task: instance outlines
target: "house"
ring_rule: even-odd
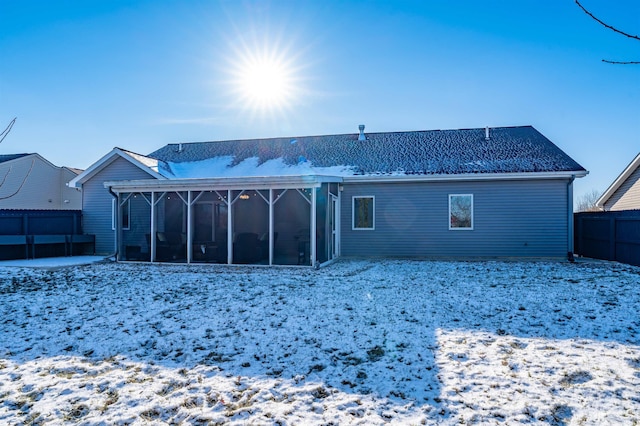
[[[0,259],[8,259],[65,255],[77,253],[91,243],[91,238],[81,235],[81,212],[82,198],[79,189],[67,187],[67,183],[82,171],[66,167],[57,167],[36,153],[22,153],[19,154],[0,155]]]
[[[601,209],[607,211],[636,210],[640,210],[640,152],[614,181],[596,202],[596,206]]]
[[[71,181],[69,186],[82,187],[84,230],[96,235],[96,251],[103,253],[117,253],[118,260],[319,266],[342,256],[348,257],[510,258],[565,257],[573,252],[573,180],[589,173],[532,126],[422,131],[365,133],[362,124],[358,133],[322,136],[169,144],[146,156],[116,147]]]
[[[0,210],[8,209],[17,210],[81,210],[82,197],[78,189],[68,188],[67,183],[82,171],[65,167],[57,167],[35,152],[18,154],[0,155]]]

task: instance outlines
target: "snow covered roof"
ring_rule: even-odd
[[[587,171],[532,126],[490,128],[488,132],[483,128],[473,129],[367,133],[365,140],[358,140],[359,133],[334,135],[169,144],[147,156],[161,161],[158,172],[167,178],[195,178],[251,176],[300,175],[310,174],[344,176],[394,176],[480,174],[547,172],[574,172],[578,175],[585,175]]]
[[[155,158],[153,158],[127,150],[120,148],[118,149],[143,165],[148,168],[156,172],[158,171],[158,165],[159,161]]]
[[[117,159],[121,158],[129,162],[147,173],[157,179],[165,179],[164,175],[158,172],[160,162],[157,158],[152,158],[116,147],[93,164],[87,169],[83,171],[69,182],[69,187],[80,187],[85,182]]]

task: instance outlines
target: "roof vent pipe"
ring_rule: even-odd
[[[359,133],[358,140],[361,141],[365,141],[366,139],[364,132],[365,126],[366,125],[363,124],[359,125]]]
[[[486,126],[485,129],[485,139],[486,141],[490,140],[490,137],[489,126]]]
[[[181,143],[179,143],[177,152],[180,153],[183,151],[183,144]]]

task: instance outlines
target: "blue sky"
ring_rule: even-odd
[[[18,121],[0,147],[0,154],[36,151],[55,164],[86,168],[116,145],[146,155],[166,143],[357,132],[358,123],[371,132],[523,125],[533,125],[591,172],[575,183],[577,196],[594,189],[604,191],[640,150],[640,65],[608,65],[600,60],[640,60],[640,43],[609,31],[582,12],[572,0],[535,0],[311,1],[45,0],[0,1],[0,131],[16,116]],[[273,57],[287,70],[287,99],[259,109],[237,81],[252,58]],[[609,24],[636,35],[640,33],[640,2],[633,0],[582,0],[583,5]]]

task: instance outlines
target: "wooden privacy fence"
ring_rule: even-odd
[[[633,265],[640,266],[640,210],[631,210],[629,211],[603,212],[582,212],[574,214],[574,253],[582,256],[607,260],[613,260]]]
[[[95,236],[82,234],[82,212],[78,210],[0,210],[0,260],[22,258],[29,258],[86,254],[93,253],[95,249]]]

